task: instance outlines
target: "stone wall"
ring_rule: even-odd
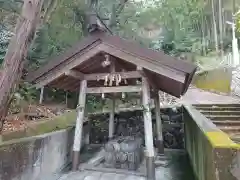
[[[49,120],[53,122],[46,122],[46,125],[41,124],[42,129],[36,127],[35,131],[26,130],[25,133],[20,132],[19,137],[24,136],[19,139],[15,139],[18,133],[14,133],[14,136],[9,135],[4,138],[13,140],[4,141],[0,146],[0,180],[53,180],[57,179],[61,171],[66,165],[70,163],[71,159],[72,145],[74,133],[74,128],[70,124],[74,125],[74,120],[76,117],[74,114],[70,116],[68,115],[63,118],[57,117],[57,120]],[[40,135],[28,137],[23,137],[26,136],[34,135],[39,134],[43,135]],[[56,125],[58,129],[61,128],[61,130],[56,131]],[[42,132],[49,132],[49,133],[42,134]]]
[[[185,126],[185,147],[188,153],[195,174],[199,180],[240,180],[240,145],[233,142],[228,136],[228,135],[221,131],[209,120],[203,115],[191,106],[185,106],[184,116]]]
[[[163,123],[163,132],[164,144],[165,148],[174,149],[184,149],[183,134],[182,109],[181,106],[180,108],[176,108],[176,113],[171,108],[167,108],[161,109],[161,116]],[[133,136],[137,135],[144,138],[144,124],[142,115],[142,111],[130,111],[128,112],[121,112],[115,115],[115,137],[122,136]],[[108,122],[109,116],[107,112],[106,114],[94,115],[88,117],[91,121],[91,130],[90,137],[91,143],[96,144],[106,143],[108,140],[108,129],[109,125]],[[156,141],[156,127],[155,110],[152,111],[153,127],[154,138]]]
[[[73,129],[68,129],[39,136],[9,141],[5,143],[0,146],[0,172],[1,180],[32,180],[45,179],[48,177],[56,176],[67,163],[69,163],[70,157],[72,137],[73,137]]]
[[[71,149],[71,145],[73,134],[73,129],[66,129],[68,130],[63,130],[34,137],[20,139],[18,140],[7,141],[0,146],[0,172],[1,180],[31,180],[46,179],[46,177],[56,176],[66,164],[69,163],[69,159]]]
[[[193,83],[197,88],[207,90],[225,93],[230,93],[231,91],[232,74],[232,70],[231,69],[223,68],[219,68],[221,69],[216,69],[208,71],[203,72],[194,76]]]

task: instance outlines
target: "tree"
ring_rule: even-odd
[[[21,17],[20,15],[16,28],[15,34],[12,38],[9,45],[7,52],[4,59],[3,67],[1,71],[0,84],[0,119],[2,122],[5,117],[12,98],[11,98],[19,83],[22,73],[24,60],[27,54],[28,49],[31,44],[35,34],[36,28],[40,18],[41,10],[43,4],[43,0],[25,0],[23,5]]]
[[[111,29],[113,33],[128,39],[133,39],[145,46],[159,50],[164,50],[165,52],[175,56],[181,56],[186,54],[190,57],[206,55],[210,52],[215,50],[215,36],[226,44],[224,48],[228,45],[228,41],[224,39],[229,36],[226,29],[228,26],[221,27],[220,22],[225,22],[225,17],[226,1],[218,0],[166,0],[162,1],[152,0],[89,0],[85,1],[75,0],[49,0],[44,1],[41,14],[41,19],[34,37],[34,43],[28,50],[27,56],[28,64],[25,69],[32,71],[48,61],[51,56],[55,56],[71,46],[77,41],[80,41],[82,37],[88,35],[87,26],[87,12],[92,10],[98,14],[101,18]],[[0,21],[8,26],[7,31],[11,31],[13,24],[15,27],[15,17],[20,15],[20,10],[23,4],[23,0],[0,0]],[[214,20],[216,24],[216,29],[212,27]],[[221,14],[223,15],[223,20],[218,16]],[[222,5],[223,12],[219,11]],[[215,16],[213,19],[213,12]]]
[[[80,1],[73,1],[73,4],[69,3],[73,11],[69,11],[75,15],[75,18],[73,24],[76,24],[79,33],[73,35],[71,29],[72,24],[66,25],[69,19],[65,20],[65,24],[59,23],[61,24],[60,28],[58,27],[51,28],[50,21],[52,20],[50,17],[51,12],[57,8],[62,8],[62,14],[63,16],[59,17],[55,16],[55,18],[62,22],[64,16],[66,17],[66,12],[65,6],[57,7],[57,0],[48,1],[44,4],[44,0],[34,0],[30,1],[24,1],[21,17],[22,15],[24,19],[20,18],[17,24],[16,31],[9,45],[5,58],[3,65],[2,75],[0,81],[1,88],[0,91],[0,120],[3,120],[6,114],[13,95],[17,88],[22,74],[24,62],[28,53],[28,58],[34,59],[38,59],[36,62],[39,64],[39,55],[42,56],[42,52],[46,52],[44,59],[49,58],[49,56],[59,52],[71,45],[73,41],[80,39],[82,35],[87,35],[81,32],[86,26],[86,18],[81,21],[80,22],[83,28],[79,28],[77,20],[79,20],[77,16],[86,16],[87,8],[83,9],[83,14],[76,14],[80,12],[74,9],[74,5],[83,3]],[[109,25],[113,27],[117,25],[115,22],[124,8],[124,6],[127,0],[123,0],[118,3],[112,10],[117,12],[109,19],[110,24]],[[98,6],[98,1],[89,1],[89,9],[95,9],[97,12]],[[56,31],[60,32],[59,38],[52,36],[56,39],[49,44],[49,39],[51,42],[51,35],[56,34]],[[62,33],[61,29],[62,27],[66,29],[70,30],[69,34],[64,37],[61,33]],[[32,51],[29,52],[29,48],[34,39],[36,43],[31,47]],[[47,38],[48,45],[46,50],[46,43],[43,43],[44,38]],[[57,42],[60,38],[62,41],[58,46]],[[72,34],[72,41],[69,35]],[[51,46],[52,43],[52,48],[49,49],[49,45]],[[17,12],[16,9],[12,11]],[[65,44],[67,40],[69,43]],[[62,38],[66,37],[67,39]],[[115,20],[111,20],[114,18]]]

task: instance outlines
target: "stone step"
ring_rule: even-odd
[[[235,133],[237,132],[231,134],[230,132],[229,135],[230,137],[234,142],[239,143],[240,143],[240,133]]]
[[[240,107],[197,107],[196,109],[200,111],[240,111]]]
[[[229,134],[232,133],[239,133],[240,131],[240,126],[233,126],[235,127],[229,126],[218,126],[219,129]]]
[[[199,108],[200,106],[200,108],[203,107],[240,107],[240,104],[196,104],[192,106]]]
[[[226,121],[211,121],[218,126],[240,126],[240,120],[238,121],[224,120]]]
[[[205,117],[213,121],[226,121],[224,120],[239,121],[240,119],[240,115],[230,115],[232,116],[228,115],[205,115]]]
[[[206,111],[200,110],[201,113],[205,115],[229,115],[230,116],[235,115],[239,115],[240,117],[240,111]]]

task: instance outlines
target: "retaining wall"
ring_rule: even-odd
[[[219,69],[215,69],[203,72],[199,74],[196,74],[193,79],[193,83],[197,88],[207,90],[213,90],[217,92],[230,93],[231,91],[232,72],[233,71],[229,68],[217,68]]]
[[[61,170],[70,162],[71,158],[72,145],[74,133],[73,125],[76,118],[76,113],[72,114],[71,113],[49,121],[41,124],[39,128],[29,130],[25,130],[25,133],[21,132],[19,136],[24,136],[19,139],[13,139],[11,138],[16,138],[17,134],[5,136],[5,139],[11,139],[13,140],[6,141],[0,144],[0,180],[52,180],[57,179]],[[40,134],[44,132],[49,132],[42,135],[35,136],[29,137],[24,137],[36,134]],[[63,129],[53,132],[52,131],[56,130],[57,125],[57,129]]]
[[[209,120],[203,115],[190,105],[186,105],[184,109],[185,133],[185,147],[187,151],[192,164],[193,169],[198,180],[240,180],[240,145],[235,143],[230,139],[228,135],[221,131]]]

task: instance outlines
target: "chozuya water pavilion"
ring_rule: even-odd
[[[76,170],[79,162],[79,157],[83,123],[86,98],[86,94],[112,94],[112,110],[110,114],[109,125],[109,138],[112,139],[114,132],[114,116],[115,102],[114,97],[118,93],[137,92],[141,92],[144,122],[145,144],[145,153],[147,173],[147,179],[155,179],[154,154],[154,149],[152,125],[152,116],[150,108],[150,101],[153,96],[155,103],[157,132],[157,146],[159,153],[163,153],[162,125],[160,115],[160,105],[158,91],[163,91],[177,97],[183,95],[187,90],[194,74],[196,70],[196,66],[192,64],[176,59],[159,51],[152,50],[141,47],[135,42],[126,40],[112,34],[94,14],[90,17],[89,36],[83,39],[68,51],[52,60],[47,64],[28,76],[27,79],[35,84],[37,88],[41,88],[43,93],[43,87],[47,86],[70,91],[79,91],[79,99],[77,109],[78,113],[76,123],[73,151],[73,170]]]

